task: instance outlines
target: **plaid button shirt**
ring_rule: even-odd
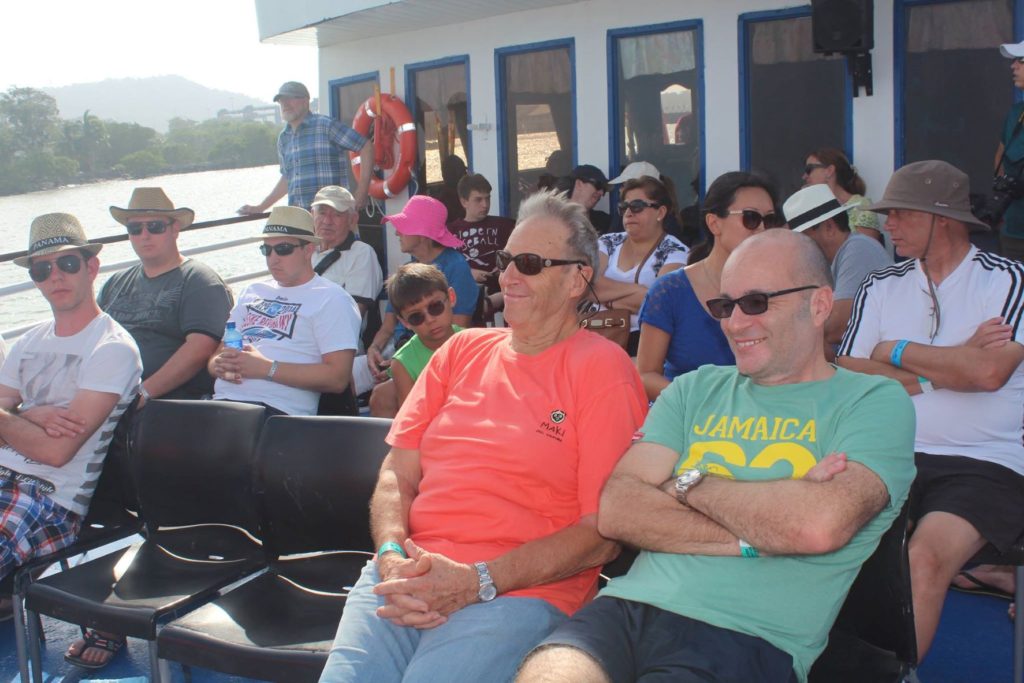
[[[294,132],[289,124],[280,132],[278,140],[278,153],[282,175],[288,178],[289,205],[309,209],[317,191],[326,185],[339,185],[348,188],[348,164],[343,155],[346,150],[359,152],[368,140],[351,128],[330,117],[309,113]]]

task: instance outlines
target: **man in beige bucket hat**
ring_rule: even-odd
[[[228,319],[242,335],[244,346],[241,350],[220,346],[208,362],[208,371],[216,378],[214,398],[264,404],[272,414],[316,415],[321,392],[341,393],[349,389],[361,318],[355,302],[343,288],[315,273],[311,262],[314,246],[319,243],[310,213],[301,207],[274,207],[263,231],[261,249],[273,279],[251,284],[241,293]]]
[[[1024,397],[1024,325],[1024,265],[977,249],[968,240],[969,231],[988,229],[970,211],[968,176],[944,161],[923,161],[904,166],[893,175],[882,199],[867,210],[888,214],[886,225],[898,254],[910,260],[870,273],[855,296],[850,323],[839,350],[839,364],[853,370],[887,376],[901,382],[913,399],[916,411],[916,479],[909,499],[915,527],[910,542],[910,560],[919,658],[925,657],[937,627],[947,589],[967,561],[988,543],[1004,551],[1024,530],[1024,431],[1020,412]]]
[[[53,213],[37,217],[31,224],[28,251],[13,262],[25,268],[52,310],[53,319],[36,325],[15,341],[0,371],[0,525],[0,578],[32,557],[56,551],[74,541],[99,476],[114,424],[135,394],[142,366],[134,341],[124,329],[98,308],[93,295],[93,285],[99,266],[96,256],[102,245],[89,243],[77,218],[67,213]]]

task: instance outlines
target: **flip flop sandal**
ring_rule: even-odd
[[[1013,595],[993,585],[979,579],[967,571],[961,571],[958,575],[962,577],[974,585],[974,587],[961,587],[951,583],[951,588],[965,593],[986,595],[999,598],[1013,600]]]
[[[79,655],[64,654],[64,658],[67,662],[80,667],[94,670],[103,668],[110,663],[116,655],[126,644],[126,639],[108,639],[91,629],[87,629],[83,637],[84,644]],[[88,648],[97,648],[109,652],[111,656],[102,662],[95,662],[85,661],[82,656]]]

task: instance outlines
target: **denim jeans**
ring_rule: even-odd
[[[541,598],[499,597],[488,603],[475,603],[451,614],[443,625],[426,630],[397,626],[376,616],[375,610],[385,602],[371,590],[379,581],[375,562],[370,560],[348,598],[328,662],[320,679],[321,683],[439,683],[484,681],[498,683],[511,680],[524,656],[539,642],[567,619],[566,615]]]

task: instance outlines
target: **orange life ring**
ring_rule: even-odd
[[[392,95],[381,94],[380,99],[383,115],[392,122],[399,141],[399,155],[395,162],[392,174],[385,179],[371,177],[369,195],[381,200],[393,197],[404,189],[410,181],[418,150],[415,125],[409,110],[402,101]],[[368,138],[371,126],[375,125],[378,114],[375,110],[377,96],[370,96],[358,109],[352,124],[353,130]],[[350,152],[349,156],[353,174],[357,183],[361,174],[359,153]]]

